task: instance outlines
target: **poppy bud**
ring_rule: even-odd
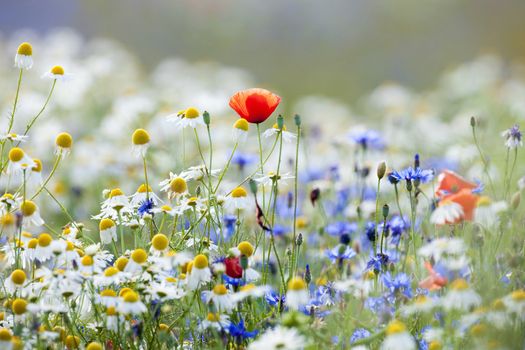
[[[385,175],[386,171],[386,163],[387,162],[384,161],[380,162],[377,168],[377,176],[380,181]]]
[[[249,186],[251,191],[255,196],[257,193],[257,184],[255,180],[254,179],[250,179],[249,182]]]
[[[248,257],[244,255],[241,255],[240,260],[240,264],[243,270],[246,270],[248,267]]]
[[[473,115],[470,119],[470,124],[473,129],[476,125],[476,120],[474,116]]]
[[[389,212],[389,208],[388,204],[384,204],[383,208],[382,209],[382,213],[384,218],[386,219],[388,216]]]
[[[301,118],[297,113],[294,118],[295,122],[295,125],[298,127],[302,126],[301,125]]]
[[[210,116],[208,112],[206,111],[204,111],[203,115],[203,119],[205,124],[208,125],[210,124]]]
[[[277,120],[277,126],[279,130],[283,130],[284,126],[284,117],[283,119],[282,115],[278,115]]]

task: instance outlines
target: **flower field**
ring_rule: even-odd
[[[101,39],[86,41],[70,31],[58,31],[28,43],[4,37],[0,42],[0,190],[0,349],[401,349],[523,349],[525,345],[525,209],[521,199],[525,186],[525,165],[519,124],[525,120],[525,74],[522,66],[508,64],[492,56],[484,56],[442,74],[431,91],[414,91],[392,82],[378,87],[352,107],[327,97],[307,96],[293,102],[270,88],[262,88],[244,69],[168,58],[146,74],[134,56],[117,42]]]

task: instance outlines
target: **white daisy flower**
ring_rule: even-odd
[[[144,129],[137,129],[133,132],[132,137],[132,144],[133,142],[132,153],[136,156],[145,157],[147,151],[150,145],[150,136],[148,132]]]
[[[456,279],[451,283],[450,288],[446,295],[441,299],[441,304],[446,311],[455,310],[462,310],[467,311],[473,307],[481,305],[481,297],[473,290],[469,286],[466,280],[462,279]]]
[[[14,59],[15,66],[16,68],[29,70],[33,65],[32,50],[32,46],[29,42],[24,42],[18,46],[17,52]]]
[[[417,347],[414,339],[411,335],[406,329],[406,326],[400,321],[395,320],[390,322],[386,329],[386,336],[381,346],[380,350],[413,350],[417,349]]]
[[[199,331],[204,331],[208,329],[212,328],[218,331],[227,331],[231,323],[229,320],[229,316],[223,314],[213,313],[208,313],[207,318],[200,323],[198,327]]]
[[[217,284],[212,291],[202,291],[203,298],[206,303],[210,303],[210,302],[214,304],[215,308],[221,312],[230,312],[235,306],[235,304],[231,294],[224,284]]]
[[[455,223],[459,220],[464,216],[464,212],[462,206],[459,204],[448,200],[444,200],[439,203],[437,208],[433,211],[430,217],[430,222],[434,224],[439,225],[451,224]]]
[[[15,142],[26,142],[29,137],[30,136],[24,135],[19,135],[15,133],[9,133],[7,134],[0,134],[0,140],[3,141],[10,140],[8,141]]]
[[[306,338],[302,335],[294,328],[287,328],[280,326],[268,330],[248,346],[248,350],[302,350],[307,346]]]
[[[231,210],[237,211],[238,210],[246,210],[250,208],[252,202],[248,196],[248,192],[242,187],[238,187],[231,191],[230,196],[226,198],[225,203],[225,207]]]
[[[198,288],[202,285],[207,283],[211,281],[212,274],[208,263],[208,259],[204,254],[199,254],[194,258],[193,263],[189,266],[191,266],[191,270],[189,271],[188,282],[187,282],[189,290],[194,290]]]
[[[303,279],[298,277],[294,277],[289,281],[288,286],[288,290],[286,294],[286,305],[291,309],[298,310],[301,306],[306,305],[309,301],[309,296],[308,291],[306,287],[306,284]]]
[[[167,120],[175,123],[176,129],[180,130],[189,127],[194,129],[200,126],[205,126],[204,120],[202,116],[198,110],[193,107],[191,107],[183,111],[179,111],[178,113],[167,116]]]
[[[286,126],[283,126],[282,133],[282,137],[284,142],[287,143],[291,143],[297,138],[296,134],[287,131]],[[279,134],[280,131],[277,123],[275,124],[274,124],[272,128],[267,129],[263,134],[264,138],[269,138]]]
[[[22,176],[24,170],[33,168],[35,165],[33,159],[26,154],[21,148],[15,147],[9,151],[8,156],[8,160],[9,160],[7,168],[7,174],[13,177],[17,178]]]
[[[141,302],[138,293],[130,290],[123,295],[117,307],[118,312],[127,315],[131,314],[134,315],[138,315],[146,312],[147,310],[146,306]]]
[[[99,224],[100,238],[102,244],[111,244],[114,240],[116,243],[117,239],[117,235],[115,222],[111,219],[107,218],[105,218],[101,220]]]
[[[71,75],[70,74],[66,74],[64,68],[61,66],[58,65],[54,66],[47,72],[42,75],[42,78],[45,79],[59,81],[66,81],[70,79]]]

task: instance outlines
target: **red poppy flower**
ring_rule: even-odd
[[[425,262],[425,267],[429,273],[429,276],[424,279],[419,283],[419,287],[427,289],[432,291],[440,289],[447,284],[447,279],[439,274],[434,270],[432,266],[429,262]]]
[[[225,270],[226,275],[232,278],[241,278],[243,272],[242,268],[240,264],[240,258],[238,257],[232,257],[224,259],[224,263],[226,268],[226,272]]]
[[[253,88],[238,92],[230,98],[229,106],[237,112],[241,118],[245,119],[249,122],[258,124],[263,122],[275,111],[281,100],[279,96],[267,90],[259,88]]]
[[[454,202],[458,204],[462,207],[464,214],[462,219],[468,221],[472,220],[474,212],[479,196],[472,193],[471,189],[465,188],[454,194],[447,196],[446,199],[447,200]]]
[[[436,190],[436,195],[444,199],[464,189],[472,190],[476,188],[477,184],[469,181],[454,172],[449,170],[445,170],[439,175],[438,180],[439,182],[438,187]]]

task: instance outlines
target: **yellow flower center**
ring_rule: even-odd
[[[137,193],[141,193],[152,192],[152,188],[151,187],[146,185],[147,184],[142,184],[138,187],[137,192]]]
[[[114,198],[112,197],[120,196],[124,195],[123,191],[119,188],[114,188],[116,189],[111,190],[109,196],[109,198]]]
[[[506,309],[504,302],[500,299],[496,299],[492,304],[492,308],[495,310],[502,311]]]
[[[120,256],[116,261],[114,266],[120,271],[124,271],[125,268],[128,262],[128,260],[126,257]]]
[[[298,219],[297,217],[296,226],[298,228],[306,228],[308,225],[308,219],[304,217],[299,217]]]
[[[227,294],[227,289],[224,284],[217,284],[213,289],[213,293],[219,295],[223,295]]]
[[[207,320],[210,322],[218,322],[220,319],[220,315],[216,313],[211,313],[210,311],[207,316]]]
[[[46,247],[50,245],[52,241],[52,236],[47,233],[43,233],[39,235],[38,240],[38,245],[42,247]]]
[[[151,243],[154,249],[159,250],[157,251],[161,251],[165,250],[168,247],[169,241],[166,235],[165,235],[161,233],[157,233],[152,239]]]
[[[102,350],[103,348],[101,344],[97,342],[91,342],[86,348],[86,350]]]
[[[161,208],[161,210],[166,211],[164,212],[168,212],[172,210],[172,209],[171,207],[167,205],[163,205]]]
[[[64,68],[62,66],[56,65],[51,68],[51,73],[55,75],[64,75]]]
[[[139,297],[137,293],[133,291],[128,291],[124,296],[124,301],[127,303],[134,303],[139,301]]]
[[[107,315],[110,316],[115,316],[117,313],[116,308],[112,306],[110,308],[109,306],[106,312]]]
[[[34,238],[30,240],[29,241],[27,244],[28,249],[35,249],[37,247],[38,243],[38,239]]]
[[[34,172],[40,173],[42,170],[42,161],[39,159],[33,159],[34,165],[31,169]]]
[[[306,284],[302,278],[298,277],[295,277],[291,279],[288,284],[288,288],[289,290],[298,291],[306,289]]]
[[[406,327],[404,323],[403,323],[399,321],[395,320],[391,322],[387,325],[386,332],[387,335],[391,335],[401,333],[406,331]]]
[[[17,147],[13,147],[9,152],[8,157],[11,162],[19,162],[24,156],[24,152],[21,148]]]
[[[242,255],[244,255],[248,257],[252,256],[254,252],[254,248],[252,244],[246,241],[242,241],[244,242],[240,242],[237,247],[238,248]]]
[[[124,288],[120,290],[119,295],[120,297],[124,297],[127,293],[132,292],[133,292],[133,290],[127,287]]]
[[[158,328],[159,328],[160,333],[161,332],[169,332],[169,326],[167,325],[168,324],[160,323]]]
[[[466,280],[460,278],[455,280],[451,283],[451,288],[455,290],[464,290],[468,289],[469,286]]]
[[[32,56],[32,46],[31,44],[27,42],[24,42],[19,45],[17,52],[19,55],[30,56]]]
[[[249,123],[245,119],[241,118],[234,123],[233,127],[237,129],[242,130],[246,132],[249,130]]]
[[[440,350],[442,349],[442,345],[440,341],[434,340],[435,341],[431,341],[428,346],[428,350]]]
[[[89,255],[85,255],[81,260],[82,265],[87,266],[92,266],[94,262],[93,258]]]
[[[108,230],[109,229],[115,226],[115,222],[111,219],[107,218],[105,218],[100,221],[99,226],[100,231]]]
[[[234,189],[231,194],[233,198],[241,198],[247,197],[247,192],[244,188],[240,187],[238,187]]]
[[[27,301],[23,299],[15,299],[12,304],[12,310],[14,314],[19,315],[23,314],[26,312],[27,306]]]
[[[172,191],[179,194],[186,192],[187,188],[187,184],[185,180],[184,179],[180,177],[177,177],[170,181],[170,187],[171,191]]]
[[[105,289],[100,292],[100,296],[107,297],[116,297],[117,295],[115,291],[111,289]]]
[[[201,254],[198,254],[194,259],[193,264],[196,268],[201,269],[208,267],[208,259],[205,255]]]
[[[108,267],[104,272],[104,276],[106,277],[110,277],[115,275],[120,271],[116,268],[114,267]]]
[[[69,349],[75,349],[79,347],[80,343],[80,337],[71,335],[68,335],[65,340],[66,347]]]
[[[36,212],[37,208],[36,204],[32,201],[26,200],[20,205],[20,209],[23,215],[27,217],[32,215]]]
[[[200,113],[196,108],[192,107],[186,109],[185,114],[184,112],[185,117],[190,119],[194,119],[198,117],[199,117]]]
[[[68,133],[67,132],[63,132],[59,134],[58,134],[55,140],[55,143],[58,147],[66,149],[72,148],[71,147],[73,143],[73,139],[72,136]]]
[[[0,328],[0,340],[6,342],[11,341],[12,337],[12,336],[11,332],[8,329],[4,328]]]
[[[0,218],[0,224],[3,226],[9,226],[14,224],[16,220],[16,217],[13,215],[15,214],[8,213],[6,214]]]
[[[419,295],[416,299],[415,303],[418,304],[423,304],[427,302],[429,298],[424,295]]]
[[[470,330],[470,332],[473,336],[478,337],[485,335],[488,329],[486,325],[482,323],[481,323],[474,325]]]
[[[525,290],[518,290],[511,293],[511,298],[516,301],[522,302],[525,301]]]
[[[479,207],[483,206],[487,206],[491,204],[491,200],[490,197],[486,196],[481,196],[477,201],[477,206]]]
[[[247,284],[243,286],[240,289],[240,291],[245,292],[247,292],[254,289],[255,287],[255,285],[253,284]]]
[[[134,145],[144,145],[150,142],[150,136],[149,134],[146,130],[142,129],[136,129],[133,134],[132,137],[132,141]]]
[[[140,264],[142,264],[146,262],[148,256],[147,255],[146,251],[140,248],[139,249],[135,249],[131,255],[132,260],[137,263]]]
[[[12,282],[17,285],[21,285],[25,282],[26,278],[26,275],[24,271],[20,269],[19,269],[12,271],[11,278]]]

